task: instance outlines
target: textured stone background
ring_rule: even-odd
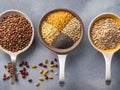
[[[72,10],[76,12],[81,18],[83,22],[85,27],[85,31],[83,40],[81,44],[73,51],[68,55],[66,65],[66,83],[64,87],[63,88],[59,87],[58,80],[58,76],[55,76],[55,79],[50,81],[46,81],[42,83],[40,87],[36,88],[33,84],[29,84],[26,80],[20,79],[19,82],[12,86],[9,81],[5,82],[2,81],[2,73],[6,71],[3,67],[10,59],[8,55],[1,51],[0,52],[0,90],[120,90],[120,51],[119,51],[114,55],[112,63],[112,82],[110,86],[106,86],[105,83],[104,76],[105,78],[105,63],[102,54],[97,51],[90,45],[87,34],[89,25],[91,20],[97,15],[103,12],[112,12],[117,14],[120,15],[120,0],[0,0],[0,12],[1,12],[8,9],[16,9],[21,11],[27,14],[33,22],[35,30],[35,38],[33,43],[29,50],[18,56],[18,60],[17,64],[21,60],[26,60],[30,62],[30,64],[35,63],[35,64],[41,61],[45,58],[54,59],[52,58],[57,57],[55,53],[52,52],[43,46],[39,39],[37,32],[37,28],[39,20],[41,19],[44,14],[50,10],[57,8],[67,8]],[[37,70],[29,70],[30,74],[29,78],[30,76],[35,82],[39,76],[39,74]]]

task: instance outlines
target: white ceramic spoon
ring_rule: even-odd
[[[65,65],[67,54],[63,55],[57,54],[59,55],[57,55],[59,59],[60,69],[59,74],[60,72],[59,77],[59,83],[61,87],[63,87],[65,82]]]
[[[5,11],[0,14],[0,20],[1,22],[2,18],[12,13],[16,13],[21,15],[27,19],[30,23],[32,28],[32,36],[28,46],[26,47],[22,50],[15,52],[14,53],[5,49],[0,46],[0,49],[9,55],[10,55],[10,56],[12,63],[13,68],[12,71],[13,72],[12,79],[11,83],[14,84],[15,82],[15,77],[16,73],[15,69],[16,65],[16,59],[18,55],[19,54],[23,52],[29,48],[32,43],[34,36],[34,28],[32,23],[28,16],[22,12],[17,10],[11,10],[13,9]]]
[[[112,57],[116,51],[118,51],[120,47],[119,46],[115,49],[107,51],[104,51],[96,47],[93,43],[91,39],[91,33],[90,35],[91,29],[92,27],[97,20],[104,18],[113,18],[116,22],[120,24],[120,17],[118,15],[111,13],[105,13],[101,14],[95,17],[91,22],[88,29],[88,34],[89,40],[93,47],[97,50],[102,53],[105,59],[106,69],[106,78],[105,76],[106,80],[105,81],[108,86],[111,82],[111,67]]]

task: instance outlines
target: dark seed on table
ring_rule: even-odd
[[[21,73],[25,75],[25,71],[24,71]]]
[[[7,69],[7,65],[4,65],[4,68]]]
[[[19,64],[19,67],[23,66],[21,65],[23,64]]]
[[[56,63],[58,61],[55,57],[54,60]]]
[[[50,64],[54,64],[54,60],[53,62],[52,60]]]
[[[39,66],[43,66],[43,63],[39,63]]]
[[[25,78],[27,76],[23,75],[22,74],[22,78]]]
[[[47,65],[43,65],[44,68],[47,68]]]
[[[24,66],[23,70],[26,71],[26,68]]]
[[[28,82],[31,83],[32,83],[32,79],[29,79]]]
[[[20,67],[24,65],[24,61],[22,61],[19,65]]]
[[[46,76],[45,79],[48,80],[48,76]]]
[[[25,66],[28,68],[31,66],[27,65]]]

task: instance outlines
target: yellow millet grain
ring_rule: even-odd
[[[64,11],[60,10],[62,11],[56,11],[52,13],[51,13],[47,16],[46,21],[51,24],[57,28],[59,28],[57,29],[61,31],[70,20],[71,18],[72,20],[73,16],[70,12]]]
[[[42,25],[42,36],[46,43],[49,43],[47,44],[51,45],[53,41],[56,37],[57,35],[58,37],[59,32],[60,34],[59,30],[52,25],[46,22],[43,22]]]

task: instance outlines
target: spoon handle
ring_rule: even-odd
[[[58,55],[59,60],[60,68],[59,80],[59,84],[62,88],[64,86],[65,80],[65,76],[64,78],[65,74],[64,75],[65,71],[65,66],[66,56],[68,55]]]
[[[105,57],[106,70],[106,85],[110,85],[111,81],[111,65],[113,53],[103,53],[104,59]]]
[[[11,84],[13,85],[15,83],[16,71],[16,60],[17,56],[15,55],[11,55],[12,67],[12,79]]]

